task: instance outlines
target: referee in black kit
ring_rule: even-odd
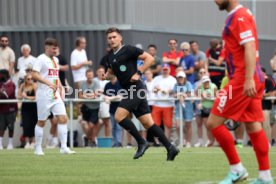
[[[116,111],[115,116],[115,120],[126,130],[134,137],[138,144],[138,148],[133,158],[137,159],[142,156],[149,146],[149,143],[141,137],[135,126],[131,120],[129,120],[128,115],[131,113],[133,113],[146,129],[159,139],[162,144],[166,147],[167,151],[167,161],[173,161],[176,156],[179,152],[178,148],[171,144],[165,136],[162,130],[158,126],[154,124],[147,101],[146,96],[146,88],[144,83],[140,80],[140,76],[151,66],[154,61],[154,58],[146,52],[138,48],[128,45],[122,45],[122,36],[121,32],[118,28],[112,27],[106,31],[107,40],[109,45],[112,50],[107,56],[106,60],[108,69],[107,73],[102,77],[108,80],[112,74],[117,77],[120,84],[125,91],[125,94]],[[143,60],[144,64],[140,70],[137,70],[137,59]]]

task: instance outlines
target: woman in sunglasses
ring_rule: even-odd
[[[37,120],[37,110],[36,103],[32,102],[24,102],[22,103],[21,112],[21,121],[23,129],[23,135],[26,139],[26,142],[25,149],[34,149],[34,131]],[[18,98],[20,99],[29,101],[30,100],[34,101],[35,99],[35,95],[37,87],[37,84],[33,81],[32,76],[31,74],[27,73],[27,74],[24,78],[24,83],[22,83],[18,91]]]

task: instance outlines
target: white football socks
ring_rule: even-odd
[[[36,146],[40,146],[41,147],[43,135],[43,128],[37,125],[35,127],[35,144]]]
[[[67,148],[67,124],[58,124],[58,136],[60,140],[61,144],[61,148]]]
[[[262,170],[264,171],[259,171],[259,178],[263,180],[264,181],[271,181],[272,180],[271,171],[269,170]]]
[[[232,165],[230,165],[230,171],[233,173],[239,173],[243,171],[245,169],[241,162],[240,163]]]

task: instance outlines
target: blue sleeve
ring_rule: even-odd
[[[173,90],[174,93],[177,93],[177,85],[174,85]]]
[[[195,67],[195,61],[194,57],[190,55],[189,62],[189,69],[191,67]]]
[[[193,88],[191,83],[189,81],[188,83],[188,89],[187,87],[188,92],[191,92]]]

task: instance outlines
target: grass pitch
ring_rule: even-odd
[[[77,155],[60,155],[58,149],[50,150],[44,149],[46,156],[35,156],[32,150],[17,149],[10,151],[6,150],[0,151],[0,184],[80,184],[84,183],[95,184],[99,184],[103,183],[114,184],[150,183],[159,184],[177,183],[188,184],[208,184],[215,183],[224,178],[228,170],[227,160],[222,152],[219,148],[200,148],[182,149],[180,154],[173,163],[165,161],[166,157],[166,152],[164,148],[150,148],[143,157],[138,160],[131,159],[136,149],[103,149],[77,148]],[[250,173],[249,180],[256,178],[258,174],[256,159],[252,148],[244,148],[238,150],[242,161]],[[272,174],[276,176],[276,149],[274,146],[270,151]]]

